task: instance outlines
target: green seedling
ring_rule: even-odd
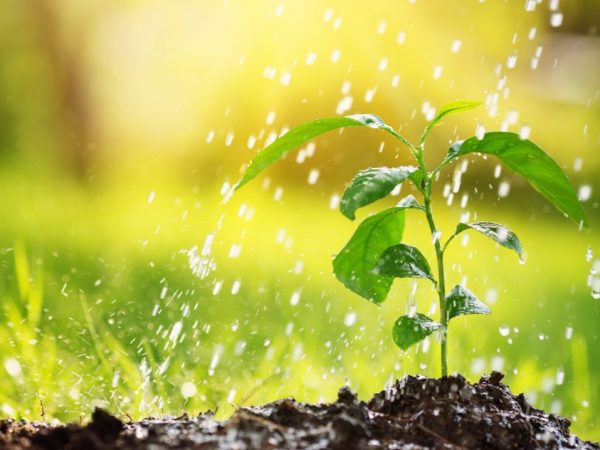
[[[357,209],[389,195],[395,187],[404,182],[412,182],[422,197],[422,204],[411,194],[393,206],[363,220],[346,245],[333,260],[333,271],[337,279],[353,292],[378,305],[386,299],[394,278],[423,278],[432,282],[439,297],[440,317],[438,321],[419,313],[401,316],[394,324],[392,334],[394,343],[404,351],[435,332],[439,333],[441,344],[441,367],[443,376],[448,374],[447,355],[449,321],[459,316],[473,314],[489,314],[491,310],[471,292],[458,284],[447,293],[445,281],[444,253],[457,234],[473,229],[522,256],[522,246],[517,236],[505,226],[491,222],[459,223],[451,236],[442,244],[432,209],[432,185],[443,168],[459,158],[474,153],[493,155],[514,172],[522,176],[557,209],[582,227],[587,226],[585,213],[570,182],[556,162],[534,143],[511,132],[488,132],[481,138],[476,136],[454,143],[438,166],[429,172],[424,161],[425,141],[430,131],[446,116],[470,110],[478,106],[478,102],[458,101],[443,106],[435,117],[424,129],[418,145],[414,145],[376,115],[366,114],[320,119],[306,123],[292,129],[258,153],[233,189],[237,190],[287,153],[320,134],[340,128],[363,126],[386,131],[406,146],[416,161],[417,166],[385,167],[371,168],[360,171],[347,186],[340,202],[340,212],[353,221]],[[425,215],[431,234],[436,257],[437,277],[432,271],[430,265],[419,249],[402,242],[406,209],[413,209]]]

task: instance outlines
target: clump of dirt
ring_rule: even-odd
[[[0,448],[10,450],[79,450],[100,450],[237,449],[241,450],[294,449],[403,449],[407,450],[522,449],[600,449],[600,445],[583,441],[569,434],[569,419],[545,413],[531,406],[522,394],[515,396],[501,382],[502,374],[493,373],[473,385],[459,375],[432,379],[417,376],[408,376],[398,381],[390,388],[378,393],[367,403],[360,401],[349,388],[341,388],[336,402],[329,404],[303,404],[289,398],[257,407],[241,408],[227,421],[216,421],[210,412],[195,417],[151,418],[126,424],[98,408],[93,414],[91,422],[86,426],[74,425],[51,427],[45,424],[8,420],[0,421]]]

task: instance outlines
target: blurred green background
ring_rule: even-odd
[[[391,343],[390,326],[412,304],[426,314],[435,304],[435,294],[425,282],[397,281],[387,302],[379,308],[346,291],[331,275],[330,257],[340,250],[356,227],[335,210],[336,199],[357,170],[372,165],[411,164],[408,152],[381,132],[359,128],[325,135],[277,165],[223,206],[221,197],[256,152],[286,128],[317,117],[374,112],[415,141],[433,108],[457,99],[482,100],[486,107],[449,119],[432,133],[426,151],[430,166],[443,157],[450,141],[475,135],[476,129],[521,131],[553,156],[569,175],[590,217],[591,229],[582,231],[554,210],[522,180],[497,167],[497,162],[473,157],[458,184],[454,165],[442,172],[434,206],[446,237],[461,217],[505,223],[520,236],[528,256],[525,266],[511,253],[476,235],[449,252],[448,284],[463,282],[493,308],[492,316],[456,319],[450,330],[450,368],[474,380],[493,369],[503,371],[513,392],[525,392],[535,406],[572,418],[574,431],[586,438],[600,440],[600,301],[592,298],[591,287],[600,268],[599,204],[600,128],[600,5],[594,0],[460,1],[386,0],[366,5],[339,0],[99,1],[3,0],[0,28],[0,389],[0,415],[40,420],[42,401],[47,419],[76,420],[97,405],[134,417],[215,409],[224,417],[237,407],[293,396],[303,401],[330,401],[345,382],[366,398],[406,372],[439,376],[438,343],[433,339],[404,354]],[[405,240],[432,253],[425,220],[414,212],[409,218]]]

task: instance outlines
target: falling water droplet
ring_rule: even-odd
[[[356,322],[357,316],[355,312],[349,312],[345,315],[344,322],[344,326],[345,324],[348,328],[349,327],[353,326]]]
[[[181,393],[183,397],[188,398],[192,397],[197,394],[197,389],[195,385],[191,382],[186,382],[182,384],[181,389]]]
[[[573,327],[569,326],[567,326],[565,330],[565,339],[568,340],[572,339],[573,335]]]
[[[290,300],[290,305],[295,306],[299,303],[300,298],[301,294],[301,290],[298,290],[293,292],[291,297]]]
[[[563,22],[563,14],[560,12],[555,12],[551,14],[550,22],[551,26],[556,28],[561,26]]]
[[[147,199],[147,204],[152,204],[155,198],[156,194],[153,190],[149,195]]]
[[[308,179],[308,184],[311,185],[315,185],[318,180],[320,173],[321,172],[317,169],[312,169],[309,174]]]
[[[592,191],[592,187],[589,185],[581,185],[578,192],[578,197],[580,201],[584,202],[590,199],[591,197]]]
[[[509,193],[510,189],[510,183],[504,181],[500,183],[498,190],[498,196],[501,198],[507,197]]]
[[[485,134],[485,127],[481,124],[477,124],[475,133],[478,140],[482,140],[484,138]]]
[[[451,48],[452,53],[457,53],[460,51],[462,44],[461,40],[457,39],[453,41]]]

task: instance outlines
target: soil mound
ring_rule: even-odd
[[[97,450],[120,449],[124,450],[211,449],[265,450],[270,449],[337,449],[341,450],[366,449],[440,450],[463,449],[600,449],[600,445],[583,441],[569,434],[570,420],[531,407],[522,394],[515,396],[501,382],[502,374],[492,373],[473,385],[459,375],[432,379],[417,376],[408,376],[398,381],[390,388],[378,393],[367,403],[360,401],[349,388],[341,388],[336,402],[329,404],[303,404],[291,399],[285,399],[261,406],[238,409],[228,421],[216,421],[210,412],[195,417],[153,418],[126,424],[102,410],[96,410],[87,426],[71,425],[52,427],[45,424],[10,420],[0,421],[0,449],[15,450],[27,449],[38,450]]]

